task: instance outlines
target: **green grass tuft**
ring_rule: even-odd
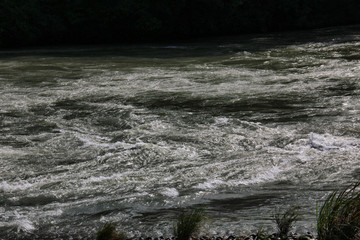
[[[297,240],[310,240],[310,238],[306,236],[299,236]]]
[[[360,238],[359,232],[360,226],[360,192],[359,190],[360,182],[355,184],[351,185],[340,191],[335,191],[329,195],[320,209],[320,212],[317,208],[317,224],[318,240],[359,240]]]
[[[203,210],[193,210],[193,211],[185,213],[180,214],[178,218],[177,222],[174,226],[174,234],[177,239],[178,240],[189,240],[192,235],[198,232],[200,228],[203,221],[204,221],[205,217]]]
[[[126,240],[127,238],[126,234],[122,232],[118,233],[113,223],[106,223],[103,228],[97,233],[96,240]]]
[[[291,206],[293,207],[288,208],[285,212],[281,213],[279,212],[275,214],[274,219],[274,220],[277,225],[278,233],[277,231],[278,236],[282,239],[286,239],[289,232],[292,227],[293,223],[297,221],[299,218],[299,211],[298,213],[299,207]]]
[[[270,235],[266,233],[266,232],[261,226],[257,231],[255,237],[256,240],[270,240]]]

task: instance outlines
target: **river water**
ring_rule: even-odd
[[[300,32],[206,39],[183,42],[156,44],[28,49],[0,52],[0,239],[90,239],[107,222],[112,222],[131,236],[171,236],[174,222],[178,214],[186,209],[203,208],[209,219],[202,231],[211,234],[241,233],[262,227],[274,230],[273,214],[292,205],[300,206],[302,218],[296,225],[296,231],[315,231],[316,207],[333,190],[360,179],[360,25]]]

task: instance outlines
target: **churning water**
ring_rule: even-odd
[[[30,50],[0,52],[0,239],[18,238],[47,239],[91,238],[104,223],[113,222],[131,236],[170,236],[175,217],[186,208],[203,208],[211,220],[203,231],[212,234],[238,233],[264,226],[274,226],[272,217],[276,209],[299,204],[303,218],[297,225],[298,231],[314,229],[316,203],[322,200],[332,190],[360,179],[360,26],[304,32],[211,39],[183,43]]]

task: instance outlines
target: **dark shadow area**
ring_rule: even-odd
[[[314,42],[314,43],[335,44],[346,42],[358,41],[360,38],[360,25],[350,25],[337,27],[316,29],[309,31],[296,31],[254,34],[233,35],[218,37],[196,37],[186,40],[171,40],[156,42],[129,44],[130,43],[114,44],[86,45],[73,45],[69,46],[63,45],[13,49],[0,49],[0,59],[19,57],[35,56],[50,57],[69,57],[88,58],[107,57],[112,58],[125,57],[132,58],[157,59],[187,58],[214,57],[237,53],[250,52],[260,52],[275,48]],[[357,55],[343,57],[350,61],[359,59]],[[234,62],[224,62],[225,65],[237,64]]]
[[[108,0],[100,1],[70,0],[16,0],[12,1],[1,1],[0,6],[0,47],[42,46],[58,44],[94,44],[137,43],[147,41],[157,42],[172,39],[186,39],[205,36],[217,36],[250,33],[261,33],[292,30],[307,29],[360,23],[360,2],[356,0],[280,0],[276,1],[268,0],[183,0],[175,1],[157,0],[153,1],[141,0]]]

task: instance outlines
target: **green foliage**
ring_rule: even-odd
[[[118,233],[116,230],[115,226],[111,223],[106,223],[103,228],[97,233],[96,240],[126,240],[127,238],[126,234],[122,232]]]
[[[297,240],[309,240],[309,237],[305,236],[299,236]]]
[[[320,209],[320,211],[317,211],[317,224],[318,240],[347,240],[360,239],[359,233],[360,225],[360,193],[359,189],[360,183],[355,184],[351,185],[340,191],[335,191],[329,195]]]
[[[279,212],[275,214],[274,219],[274,220],[277,225],[278,232],[277,233],[281,239],[286,239],[289,232],[292,227],[292,224],[298,220],[299,218],[299,211],[298,213],[299,207],[295,207],[293,206],[289,208],[284,212],[282,213]]]
[[[267,234],[266,233],[264,229],[263,228],[259,228],[256,234],[256,239],[259,240],[269,240],[271,239],[269,235]]]
[[[187,240],[200,229],[202,223],[205,217],[203,211],[204,210],[193,210],[193,211],[185,213],[180,214],[178,218],[177,222],[174,226],[174,234],[177,239],[178,240]]]

